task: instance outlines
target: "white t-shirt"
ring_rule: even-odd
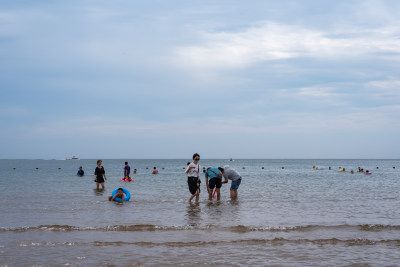
[[[192,176],[195,177],[199,177],[200,175],[200,165],[198,164],[196,164],[192,162],[192,163],[189,164],[186,170],[188,177]],[[189,167],[191,167],[192,166],[196,168],[191,168],[188,172]]]

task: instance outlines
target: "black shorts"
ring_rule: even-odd
[[[94,181],[97,183],[104,183],[104,178],[103,177],[99,177]]]
[[[214,187],[219,188],[221,188],[222,184],[222,179],[217,178],[213,178],[209,180],[209,187],[210,189],[214,189]]]
[[[197,182],[201,183],[201,181],[196,177],[188,177],[188,184],[189,190],[192,195],[196,194],[196,192],[198,189],[200,193],[200,186],[197,186]]]

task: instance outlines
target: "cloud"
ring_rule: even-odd
[[[390,26],[366,30],[362,28],[341,29],[330,32],[326,32],[294,25],[289,25],[273,22],[266,22],[237,32],[202,33],[203,40],[202,44],[197,45],[177,47],[174,51],[177,57],[177,64],[186,68],[211,69],[226,69],[245,68],[253,64],[261,62],[304,57],[335,60],[360,57],[383,52],[400,54],[399,27]],[[398,54],[395,59],[400,59]]]
[[[180,144],[181,139],[190,140],[193,136],[206,137],[212,142],[216,140],[239,140],[242,144],[250,140],[256,144],[253,153],[257,152],[258,144],[268,136],[296,138],[300,135],[318,137],[323,145],[325,136],[358,136],[399,132],[399,109],[400,84],[397,66],[400,60],[400,23],[397,18],[400,5],[394,1],[306,2],[300,4],[290,0],[285,2],[257,1],[251,5],[226,1],[193,3],[170,2],[154,6],[148,3],[121,2],[118,6],[104,2],[76,1],[55,4],[44,2],[3,3],[0,13],[0,55],[4,62],[0,77],[5,91],[0,110],[4,122],[0,133],[5,144],[12,140],[24,149],[23,141],[41,140],[43,146],[50,140],[72,146],[76,140],[96,147],[100,140],[106,140],[108,144],[126,144],[127,140],[148,140],[150,144],[170,140],[170,146]],[[294,140],[292,151],[298,150],[298,146]],[[40,99],[39,105],[31,99]]]
[[[399,132],[400,122],[397,115],[400,111],[400,105],[390,105],[381,107],[369,108],[356,108],[340,113],[324,113],[301,111],[296,112],[288,111],[272,111],[268,113],[251,116],[244,115],[230,116],[219,116],[211,115],[206,117],[192,118],[177,118],[170,121],[142,120],[138,118],[92,117],[77,119],[65,119],[21,129],[14,136],[20,136],[25,138],[66,139],[74,138],[90,140],[91,137],[118,138],[181,136],[201,135],[206,136],[227,136],[236,135],[251,136],[255,134],[293,134],[318,133],[322,134],[336,132],[353,132],[362,133],[366,131],[373,132],[380,132],[383,128],[387,132]]]
[[[298,94],[296,95],[306,97],[325,98],[336,97],[340,96],[340,94],[334,92],[335,89],[331,87],[326,87],[314,86],[312,87],[308,87],[300,88]]]
[[[366,101],[365,105],[374,106],[394,106],[400,103],[400,80],[394,80],[389,78],[386,80],[375,80],[369,81],[362,85],[360,85],[363,89],[362,94],[357,97]]]
[[[26,108],[19,106],[17,106],[13,105],[15,106],[1,107],[0,110],[0,116],[3,117],[10,119],[15,118],[31,117],[32,113],[32,111]]]
[[[400,96],[400,80],[383,80],[379,81],[372,81],[367,83],[366,86],[374,96],[379,96],[395,98],[399,98]]]

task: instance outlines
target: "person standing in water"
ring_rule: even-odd
[[[188,175],[188,185],[191,196],[188,201],[190,204],[192,200],[195,196],[196,198],[196,203],[200,202],[199,201],[200,189],[200,182],[201,184],[200,177],[200,164],[199,166],[200,155],[196,153],[193,156],[193,162],[189,164],[187,168],[185,173]]]
[[[213,190],[215,188],[216,188],[217,198],[218,202],[220,199],[220,190],[222,183],[222,175],[221,171],[218,168],[212,167],[208,168],[207,167],[207,171],[205,173],[205,177],[207,190],[209,195],[209,200],[212,200]]]
[[[242,179],[241,175],[235,170],[227,165],[223,167],[225,168],[219,168],[223,176],[225,181],[221,183],[228,183],[228,179],[232,181],[230,189],[230,193],[231,199],[236,199],[238,195],[238,189]]]
[[[124,176],[125,180],[130,180],[130,176],[129,178],[130,172],[130,165],[129,167],[128,162],[125,162],[124,172]]]
[[[95,177],[96,187],[97,185],[97,190],[99,190],[99,185],[103,186],[102,187],[102,190],[104,190],[104,184],[105,180],[107,180],[104,168],[102,165],[102,160],[98,160],[97,162],[97,166],[94,173]]]

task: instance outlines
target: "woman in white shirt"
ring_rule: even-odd
[[[200,177],[200,166],[198,163],[200,159],[200,155],[196,153],[193,156],[193,162],[189,164],[186,170],[186,174],[188,175],[188,184],[189,190],[192,195],[189,199],[190,204],[192,200],[195,196],[196,198],[196,202],[197,204],[199,200],[200,188],[200,182],[201,184]]]

